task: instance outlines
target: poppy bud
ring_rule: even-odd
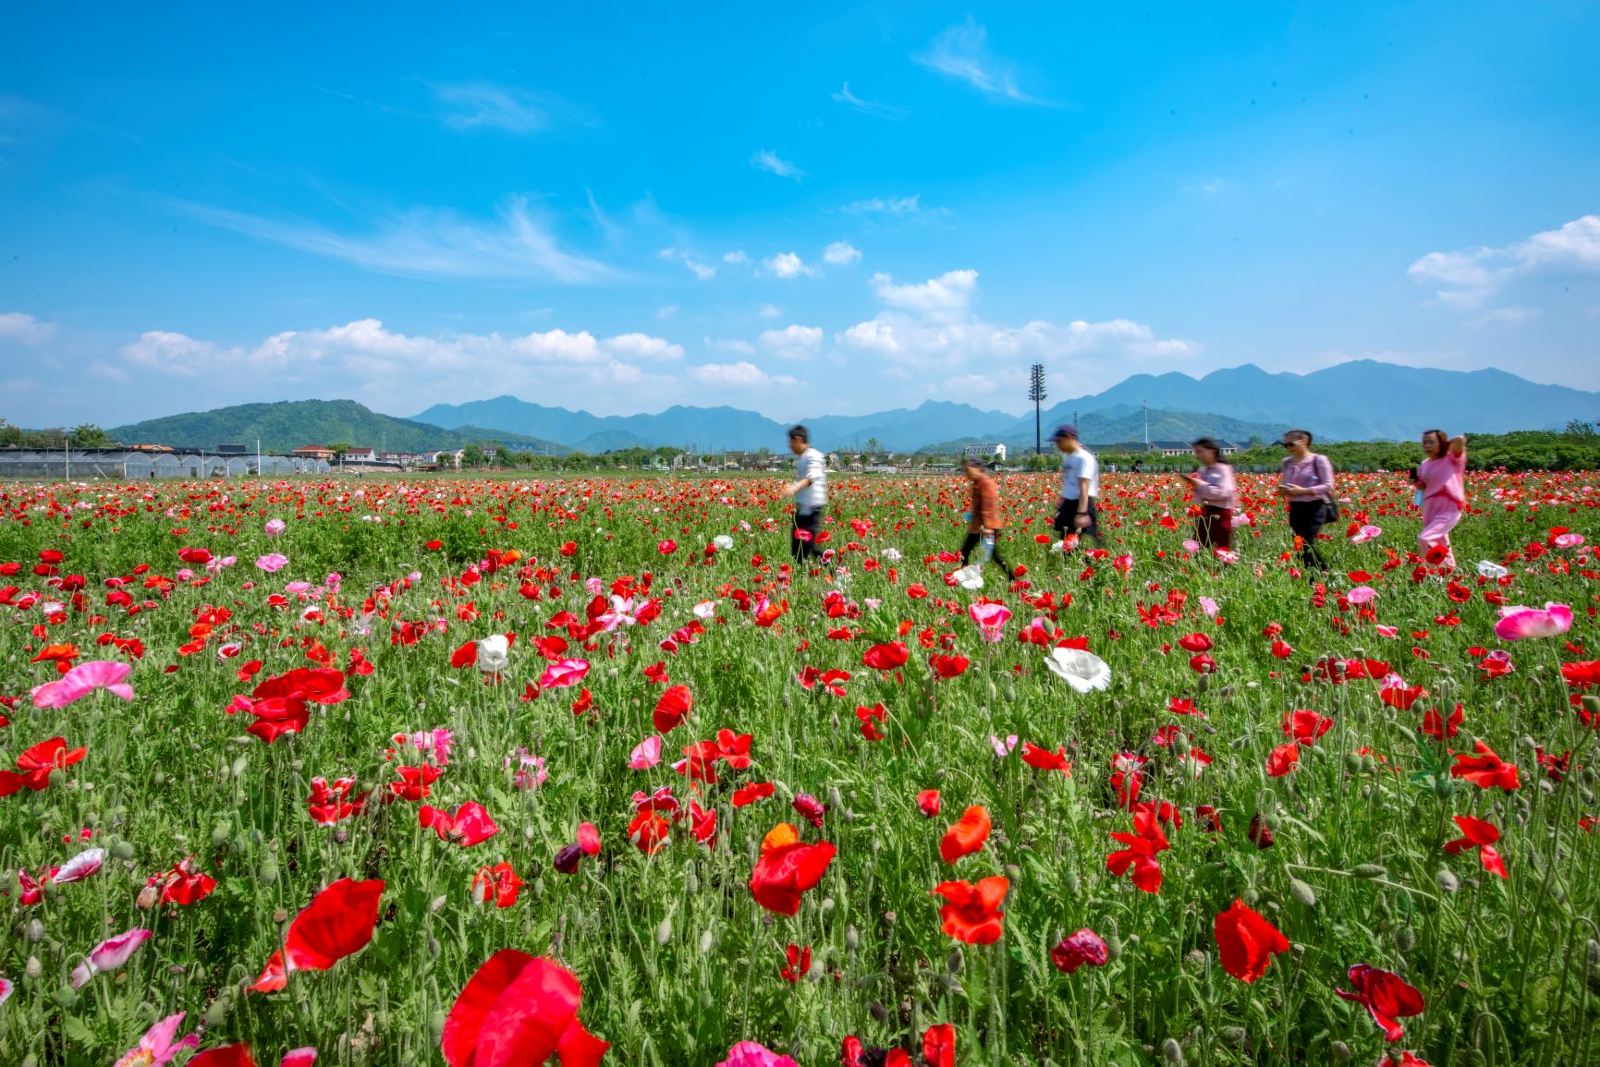
[[[1195,948],[1185,955],[1184,960],[1185,964],[1195,969],[1204,968],[1208,958],[1205,952]]]
[[[860,936],[859,931],[852,925],[847,926],[845,934],[845,943],[847,950],[851,953],[855,952],[859,949]]]
[[[159,899],[159,889],[155,886],[144,886],[136,897],[136,906],[141,910],[148,910],[154,907]]]
[[[1185,1060],[1182,1048],[1176,1039],[1168,1037],[1163,1043],[1161,1050],[1163,1061],[1171,1067],[1183,1067]]]
[[[656,938],[658,945],[665,946],[671,940],[673,928],[671,917],[670,915],[663,919],[656,929]]]
[[[1459,879],[1448,869],[1442,868],[1436,874],[1435,881],[1440,890],[1452,894],[1460,889]]]
[[[952,973],[959,973],[962,969],[964,962],[963,956],[959,946],[951,949],[947,957],[946,964],[947,970]]]
[[[714,928],[708,928],[702,932],[699,942],[699,951],[704,956],[709,956],[715,947],[716,943],[716,934]]]
[[[1290,895],[1301,904],[1307,907],[1314,907],[1316,903],[1316,896],[1312,886],[1300,880],[1291,878],[1289,882]]]
[[[231,996],[224,994],[218,996],[207,1009],[204,1015],[204,1023],[208,1030],[219,1028],[223,1025],[232,1009],[232,1000]]]
[[[882,1004],[876,1001],[871,1001],[868,1006],[869,1013],[874,1020],[881,1024],[887,1024],[889,1019],[888,1013]]]
[[[1591,714],[1600,714],[1600,697],[1592,694],[1584,694],[1580,699],[1583,708]]]
[[[134,859],[135,855],[134,847],[127,841],[119,840],[112,845],[111,849],[111,853],[114,858],[125,861]]]
[[[276,924],[281,924],[287,921],[288,915],[286,910],[281,908],[275,910],[272,917],[272,921]]]
[[[563,846],[556,854],[553,861],[553,866],[558,872],[569,875],[577,873],[583,853],[581,847],[575,843]]]
[[[1591,966],[1600,965],[1600,941],[1591,938],[1587,943],[1586,947],[1587,959]]]
[[[1395,935],[1396,946],[1403,953],[1408,953],[1415,945],[1415,935],[1411,928],[1403,926],[1396,930]]]
[[[277,881],[279,870],[277,861],[274,856],[269,855],[263,862],[258,871],[258,881],[265,884],[270,884]]]
[[[242,777],[248,766],[248,758],[245,756],[240,756],[231,764],[231,775],[236,779]]]
[[[1351,874],[1356,878],[1369,879],[1377,879],[1385,877],[1388,872],[1383,865],[1367,863],[1358,865],[1351,870]]]
[[[1329,1047],[1334,1059],[1338,1062],[1348,1062],[1352,1057],[1352,1053],[1348,1045],[1341,1041],[1334,1041]]]
[[[39,959],[35,956],[30,955],[25,963],[24,970],[24,974],[31,979],[36,979],[40,977],[42,973],[42,965]]]
[[[896,924],[897,920],[897,914],[893,911],[887,911],[883,913],[883,921],[885,925],[892,926]]]
[[[25,927],[25,938],[31,943],[38,943],[43,940],[45,933],[45,929],[41,921],[37,919],[31,919]]]

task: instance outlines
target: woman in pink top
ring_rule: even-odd
[[[1237,495],[1236,482],[1232,466],[1222,459],[1220,446],[1212,438],[1201,438],[1193,442],[1192,450],[1202,466],[1196,473],[1182,475],[1190,484],[1202,511],[1196,521],[1196,539],[1206,551],[1231,550],[1232,520]]]
[[[1443,430],[1431,429],[1423,433],[1421,441],[1426,458],[1418,469],[1416,485],[1422,493],[1422,528],[1418,539],[1424,554],[1432,553],[1434,561],[1447,568],[1453,568],[1455,564],[1449,536],[1461,517],[1466,504],[1464,479],[1466,468],[1466,439],[1464,435],[1448,439]]]

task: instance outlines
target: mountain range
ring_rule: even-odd
[[[1522,429],[1559,429],[1572,420],[1600,420],[1600,393],[1532,382],[1501,370],[1461,372],[1356,360],[1305,374],[1268,372],[1249,364],[1194,377],[1179,373],[1134,375],[1105,391],[1059,401],[1040,414],[1045,436],[1059,423],[1080,421],[1083,439],[1092,444],[1143,440],[1147,416],[1149,438],[1185,440],[1204,434],[1241,442],[1275,436],[1288,426],[1304,426],[1323,440],[1409,439],[1434,426],[1455,433],[1499,433]],[[560,454],[569,451],[595,453],[630,447],[674,446],[704,451],[782,449],[787,425],[757,413],[732,407],[672,407],[655,414],[603,416],[504,397],[458,403],[440,402],[404,420],[374,412],[353,401],[311,401],[256,404],[177,415],[110,429],[123,441],[151,441],[188,447],[261,440],[264,448],[284,450],[300,444],[345,442],[407,452],[495,441],[510,447]],[[818,445],[827,449],[863,449],[872,441],[882,450],[905,452],[983,441],[1032,448],[1035,418],[931,399],[917,406],[861,415],[823,415],[804,419]]]

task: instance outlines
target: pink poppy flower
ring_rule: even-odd
[[[1013,734],[1008,736],[1003,740],[992,734],[989,740],[997,758],[1004,758],[1014,750],[1018,742],[1018,735]]]
[[[753,1041],[740,1041],[730,1048],[726,1056],[716,1067],[800,1067],[796,1060],[786,1055],[776,1053]]]
[[[135,928],[102,942],[91,949],[84,960],[71,973],[70,980],[72,988],[77,989],[85,985],[98,973],[117,969],[124,965],[152,934],[151,929]]]
[[[1217,601],[1210,597],[1203,596],[1199,598],[1199,602],[1202,612],[1209,618],[1215,618],[1219,610],[1219,606]]]
[[[117,1061],[114,1067],[165,1067],[180,1053],[199,1045],[199,1036],[193,1033],[175,1041],[175,1035],[186,1013],[180,1012],[162,1019],[150,1027],[140,1039],[137,1045],[129,1050]]]
[[[288,558],[280,553],[270,553],[259,556],[256,561],[257,568],[267,573],[274,573],[280,570],[288,564]]]
[[[1362,606],[1372,603],[1378,596],[1377,591],[1370,586],[1363,585],[1352,588],[1347,594],[1347,598],[1352,605]]]
[[[580,683],[588,673],[590,665],[587,661],[579,659],[562,659],[549,665],[536,683],[541,690],[572,687]]]
[[[1547,603],[1543,610],[1521,606],[1501,607],[1501,618],[1497,621],[1494,631],[1497,638],[1508,641],[1557,636],[1568,632],[1572,627],[1573,615],[1571,607],[1565,604]]]
[[[317,1058],[317,1050],[313,1047],[302,1047],[286,1053],[280,1062],[280,1067],[312,1067]]]
[[[104,849],[94,848],[80,853],[59,868],[51,878],[51,883],[58,885],[75,883],[89,878],[101,869],[106,854]]]
[[[1551,540],[1554,547],[1564,549],[1576,547],[1582,545],[1585,541],[1584,535],[1573,533],[1564,533],[1558,535]]]
[[[984,641],[997,644],[1002,638],[1004,626],[1011,616],[1011,610],[1003,604],[991,603],[975,603],[969,606],[969,615],[979,627]]]
[[[1192,539],[1185,539],[1182,543],[1182,547],[1185,552],[1192,554],[1197,553],[1201,547],[1199,541]]]
[[[267,521],[264,525],[264,532],[267,537],[271,538],[275,538],[281,535],[286,529],[286,524],[283,519],[274,518]]]
[[[3,976],[0,976],[0,1005],[7,1001],[14,991],[14,983]]]
[[[658,735],[653,735],[639,743],[633,750],[630,756],[629,767],[635,770],[648,770],[659,764],[661,757],[662,738]]]
[[[134,700],[134,692],[126,681],[132,670],[131,665],[121,661],[89,661],[75,666],[58,680],[35,687],[31,691],[34,704],[39,708],[54,708],[68,706],[97,689],[103,689],[124,700]]]
[[[1383,530],[1375,525],[1362,525],[1359,530],[1349,538],[1352,543],[1359,544],[1374,540],[1381,536]]]

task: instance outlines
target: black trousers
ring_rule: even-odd
[[[1317,538],[1323,525],[1320,519],[1324,503],[1320,501],[1291,501],[1287,507],[1290,529],[1303,540],[1300,558],[1303,565],[1324,570],[1329,569],[1326,560],[1317,549]]]
[[[791,533],[791,555],[796,562],[820,557],[821,551],[817,544],[816,538],[822,529],[824,509],[818,508],[809,512],[803,512],[797,508],[794,514],[794,527]],[[800,537],[802,531],[810,536]]]
[[[968,565],[972,551],[979,545],[981,536],[979,533],[969,532],[964,539],[961,549],[961,554],[963,566]],[[1001,555],[998,541],[999,537],[997,532],[995,546],[992,556],[992,561],[1004,571],[1009,578],[1013,572],[1011,567],[1005,563]]]
[[[1075,520],[1080,511],[1080,501],[1060,497],[1058,509],[1052,527],[1060,537],[1073,533],[1093,537],[1099,537],[1098,522],[1098,514],[1094,499],[1090,497],[1084,510],[1088,516],[1089,522],[1082,530],[1076,529]]]

